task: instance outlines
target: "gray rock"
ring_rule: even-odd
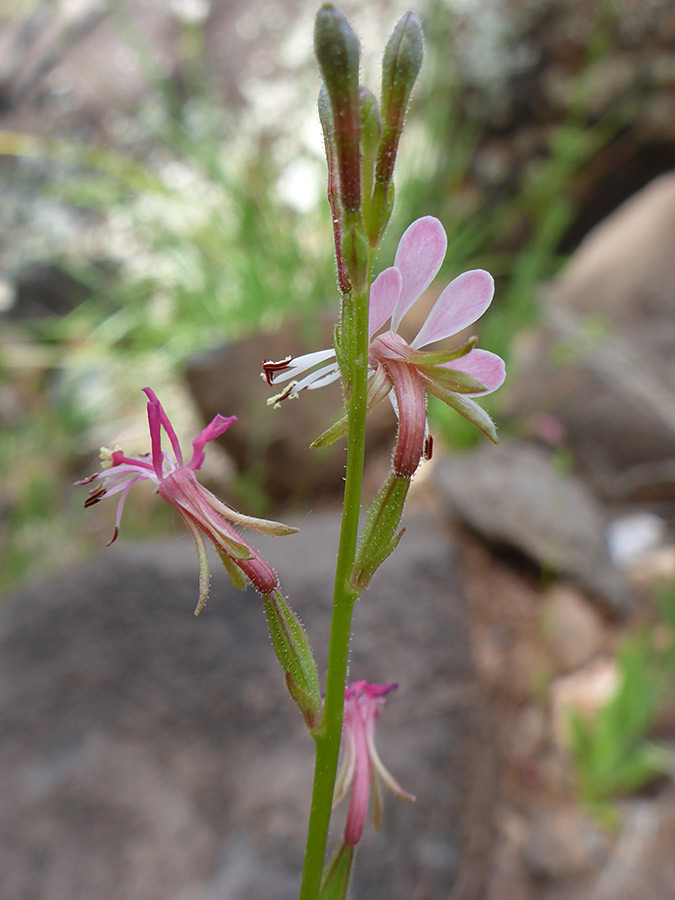
[[[197,588],[196,561],[187,542],[132,546],[122,542],[82,567],[29,587],[0,607],[0,879],[2,900],[260,900],[289,900],[296,897],[310,791],[312,748],[299,716],[287,696],[271,650],[259,599],[252,591],[240,594],[214,569],[210,600],[199,619],[191,615]],[[387,796],[383,829],[377,835],[369,823],[357,864],[353,895],[379,900],[395,896],[445,900],[458,874],[473,784],[486,781],[477,763],[492,745],[476,736],[482,717],[464,691],[473,674],[464,608],[451,546],[439,520],[413,520],[401,545],[356,607],[351,666],[353,677],[399,681],[401,686],[378,723],[378,746],[383,760],[418,800],[412,807]],[[260,541],[261,549],[276,566],[323,662],[337,533],[333,517],[312,517],[298,537]],[[482,811],[480,829],[490,835],[489,813]],[[344,811],[337,814],[331,844],[337,840]],[[474,860],[479,879],[485,868],[485,857]]]
[[[547,570],[571,577],[616,610],[625,610],[629,604],[628,588],[608,555],[603,517],[597,502],[578,478],[559,471],[546,451],[523,442],[509,441],[497,446],[484,445],[475,453],[442,460],[436,468],[436,482],[452,514],[492,542],[515,548]]]
[[[675,228],[675,172],[659,177],[624,204],[589,234],[554,284],[544,291],[542,306],[547,322],[532,340],[522,344],[517,376],[510,385],[511,411],[527,422],[542,413],[555,416],[562,424],[577,465],[601,493],[615,499],[672,499],[675,495],[675,310],[672,296],[675,272],[672,236]]]

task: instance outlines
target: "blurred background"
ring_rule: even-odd
[[[485,267],[497,280],[496,301],[481,322],[480,344],[506,357],[509,382],[488,403],[505,439],[505,457],[477,457],[478,434],[441,404],[429,406],[441,460],[455,460],[440,476],[420,473],[419,505],[445,505],[466,531],[468,570],[480,582],[486,545],[525,579],[529,600],[511,643],[495,636],[499,604],[487,600],[481,614],[490,624],[476,653],[496,680],[495,653],[507,668],[523,655],[521,638],[535,646],[512,705],[521,729],[515,765],[529,787],[580,798],[612,827],[605,800],[655,783],[667,795],[673,770],[675,570],[675,3],[668,0],[423,0],[416,6],[425,30],[425,60],[397,163],[397,202],[377,266],[389,266],[400,234],[417,215],[438,215],[449,234],[449,249],[437,288],[466,268]],[[335,417],[338,391],[269,411],[259,362],[328,345],[337,307],[321,135],[315,108],[318,78],[311,51],[315,4],[286,0],[4,0],[0,14],[0,587],[7,593],[40,576],[71,567],[110,537],[113,514],[107,503],[84,513],[82,491],[71,484],[97,468],[98,446],[120,444],[132,454],[148,448],[142,387],[151,384],[186,441],[217,411],[240,419],[207,458],[206,481],[246,511],[278,517],[339,504],[341,450],[307,458],[305,446]],[[548,846],[521,857],[523,821],[515,813],[502,822],[504,856],[545,881],[590,870],[585,832],[565,818]],[[381,49],[406,3],[398,0],[344,1],[363,46],[363,83],[377,89]],[[141,491],[128,502],[123,539],[177,534],[174,516]],[[564,740],[548,731],[553,683],[582,671],[573,702],[592,707]],[[372,423],[368,484],[374,491],[388,458],[394,419],[384,410]],[[553,789],[540,757],[561,742],[573,774]],[[573,597],[546,594],[561,573],[571,576]],[[580,497],[566,524],[560,510],[560,494]],[[576,826],[578,840],[560,874],[556,866]],[[537,541],[553,520],[555,552]],[[577,545],[601,547],[589,562]],[[598,837],[597,858],[607,861],[607,846]],[[463,497],[461,484],[474,485],[474,497]]]
[[[268,349],[264,339],[235,348],[238,341],[294,323],[275,347],[280,358],[299,327],[306,347],[325,346],[336,304],[321,139],[315,108],[317,77],[311,53],[313,4],[176,0],[170,3],[9,0],[2,9],[0,88],[0,230],[2,532],[2,582],[5,587],[80,550],[87,531],[71,481],[92,465],[98,445],[140,440],[144,429],[141,387],[151,383],[186,430],[197,427],[195,411],[235,413],[247,422],[230,433],[238,476],[228,488],[260,513],[271,503],[305,503],[324,479],[314,472],[313,483],[287,484],[284,425],[259,406],[264,393],[249,378]],[[475,266],[487,267],[498,279],[498,297],[483,325],[481,344],[507,357],[513,385],[522,362],[516,352],[542,314],[543,287],[592,228],[625,200],[675,163],[674,11],[671,3],[462,2],[422,4],[427,53],[398,164],[398,201],[379,265],[388,266],[402,229],[423,213],[440,216],[451,238],[443,278]],[[364,50],[364,83],[377,86],[380,50],[404,3],[353,5]],[[579,342],[595,342],[609,326],[619,300],[585,297],[576,302]],[[547,421],[549,396],[523,397],[523,384],[514,389],[510,412],[529,410],[531,421],[511,427],[563,431],[571,423]],[[439,431],[456,447],[477,440],[470,426],[434,405]],[[160,523],[145,515],[128,518],[154,530]],[[215,351],[229,346],[219,370]],[[672,441],[673,409],[665,429]]]

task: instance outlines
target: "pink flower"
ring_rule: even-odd
[[[489,416],[472,398],[489,394],[503,383],[505,376],[504,361],[494,353],[474,348],[477,339],[472,338],[459,348],[452,350],[422,350],[427,346],[455,335],[474,323],[489,308],[494,292],[493,278],[485,271],[478,268],[459,275],[443,290],[416,337],[409,343],[397,333],[400,322],[437,275],[446,253],[447,239],[443,226],[436,218],[427,216],[412,223],[402,236],[396,253],[394,266],[384,270],[371,285],[369,305],[369,376],[368,409],[389,395],[399,418],[399,433],[394,458],[394,469],[398,475],[412,476],[425,450],[429,456],[426,394],[432,394],[453,408],[496,441],[496,429]],[[305,389],[316,389],[337,380],[340,373],[334,350],[328,349],[276,362],[264,361],[264,373],[271,386],[289,381],[288,387],[270,401],[276,403]],[[338,439],[347,431],[344,418],[318,439],[314,445],[322,445]],[[391,329],[380,332],[389,320]]]
[[[341,767],[336,783],[334,805],[338,804],[345,796],[351,786],[351,793],[344,834],[344,843],[354,847],[361,839],[367,815],[371,786],[373,790],[373,815],[375,827],[380,828],[382,813],[382,801],[380,789],[380,781],[399,799],[411,802],[415,800],[414,796],[404,791],[381,762],[374,743],[375,721],[384,705],[386,695],[397,688],[397,684],[371,684],[365,681],[357,681],[346,687],[343,725],[344,753]]]
[[[230,576],[237,587],[245,587],[245,575],[262,595],[270,594],[279,586],[274,569],[232,528],[231,522],[268,534],[281,535],[294,533],[297,529],[275,522],[254,518],[238,513],[223,503],[199,482],[195,473],[203,464],[205,444],[221,435],[235,422],[236,418],[217,415],[192,443],[193,451],[190,461],[185,464],[177,436],[161,404],[150,387],[145,389],[151,446],[151,454],[139,457],[127,457],[119,450],[101,450],[101,459],[105,466],[103,470],[76,484],[94,484],[84,505],[90,507],[107,497],[119,495],[114,533],[108,545],[112,544],[117,536],[125,502],[132,487],[142,481],[149,481],[155,485],[161,497],[173,505],[178,511],[197,548],[200,570],[200,590],[195,615],[200,612],[206,601],[209,583],[209,570],[204,535],[213,542]],[[172,453],[161,450],[162,428],[168,438]]]

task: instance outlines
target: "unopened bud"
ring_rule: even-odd
[[[327,167],[327,195],[331,212],[338,283],[340,291],[343,296],[349,292],[350,288],[349,279],[342,256],[342,213],[339,194],[339,177],[337,165],[337,151],[335,146],[332,116],[328,94],[324,83],[321,88],[318,100],[318,111],[323,133]]]
[[[401,518],[410,483],[410,478],[400,476],[392,472],[378,495],[373,502],[360,540],[355,563],[350,582],[359,592],[365,589],[377,569],[396,547],[405,529],[397,532]]]
[[[367,218],[373,188],[374,170],[381,134],[381,127],[377,100],[367,88],[361,86],[360,94],[361,144],[361,186],[362,200],[364,207],[364,217]]]
[[[354,847],[342,843],[338,848],[325,867],[317,900],[346,900],[349,887],[352,863],[354,856]]]
[[[308,727],[312,729],[320,725],[322,706],[317,669],[307,636],[302,624],[280,591],[263,596],[264,607],[271,640],[277,657],[282,667],[289,692],[299,708]]]
[[[386,46],[383,58],[382,73],[381,106],[383,133],[377,165],[377,179],[381,181],[390,181],[393,173],[399,141],[411,93],[421,68],[423,53],[423,36],[420,22],[415,13],[409,10],[398,22]]]
[[[392,213],[395,199],[395,187],[393,181],[384,181],[376,180],[374,187],[368,219],[368,235],[370,246],[374,249],[378,247]]]
[[[318,12],[315,22],[314,41],[315,53],[322,73],[332,112],[332,127],[338,162],[340,196],[343,212],[357,212],[360,205],[360,153],[359,142],[360,126],[359,103],[359,75],[360,45],[357,37],[343,13],[333,3],[326,3]]]

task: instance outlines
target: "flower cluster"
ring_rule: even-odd
[[[494,290],[493,278],[486,271],[478,269],[463,273],[450,282],[442,292],[415,338],[409,343],[397,332],[402,319],[429,286],[439,271],[447,250],[447,238],[442,225],[435,217],[427,216],[414,221],[403,234],[396,253],[394,265],[380,273],[370,288],[369,311],[369,370],[368,409],[389,396],[398,416],[399,432],[394,458],[394,472],[405,477],[412,476],[427,446],[428,428],[426,412],[426,394],[432,394],[456,410],[495,441],[496,431],[490,417],[472,398],[485,395],[497,389],[505,379],[504,361],[496,354],[475,348],[475,337],[453,350],[422,350],[427,346],[456,335],[474,323],[490,305]],[[286,388],[269,402],[276,403],[305,389],[317,389],[338,379],[341,372],[334,351],[329,349],[278,362],[264,361],[264,374],[271,386],[287,382]],[[339,439],[346,431],[346,419],[342,419],[315,442],[317,446]],[[382,331],[388,321],[391,328]]]
[[[372,684],[365,681],[356,681],[346,686],[343,726],[344,754],[340,771],[337,778],[334,799],[335,806],[344,798],[351,786],[350,800],[344,834],[344,843],[349,846],[355,846],[361,838],[366,820],[372,786],[373,793],[373,815],[375,827],[380,828],[382,813],[382,802],[380,788],[380,781],[399,799],[412,802],[416,799],[403,789],[383,765],[377,752],[374,741],[375,721],[379,716],[384,705],[386,695],[397,688],[397,684]]]
[[[228,573],[237,587],[244,588],[246,577],[263,596],[276,591],[278,583],[275,571],[241,536],[230,522],[272,535],[286,535],[298,530],[280,523],[254,518],[237,512],[222,502],[198,481],[196,472],[204,462],[204,445],[220,436],[236,421],[236,417],[216,416],[192,443],[193,451],[190,461],[185,463],[178,438],[160,402],[150,388],[145,388],[151,448],[150,456],[126,457],[121,450],[101,450],[101,457],[106,468],[77,483],[93,485],[84,507],[89,507],[108,497],[119,495],[114,532],[109,545],[116,539],[125,503],[132,487],[142,481],[149,481],[155,485],[161,497],[177,509],[197,548],[200,570],[200,586],[196,614],[203,608],[208,594],[209,572],[204,535],[214,544]],[[171,452],[162,450],[162,429],[170,442]]]

